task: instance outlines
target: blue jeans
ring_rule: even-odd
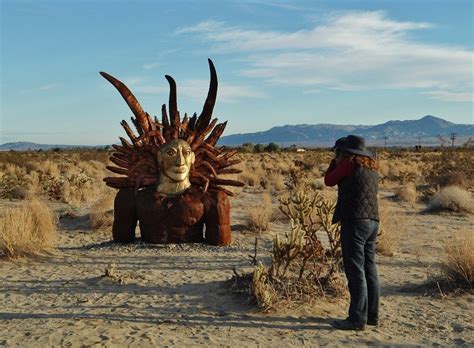
[[[378,320],[379,310],[379,282],[375,259],[376,238],[379,224],[378,221],[367,219],[355,219],[353,220],[343,221],[341,225],[341,239],[343,262],[351,299],[350,303],[348,320],[358,324],[366,324],[368,320]]]

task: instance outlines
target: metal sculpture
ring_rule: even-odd
[[[227,152],[215,146],[226,126],[227,122],[217,124],[217,118],[212,119],[212,114],[216,99],[218,83],[214,65],[209,58],[210,76],[210,87],[201,115],[194,114],[190,119],[186,114],[182,120],[177,105],[176,83],[171,76],[165,76],[170,85],[169,104],[169,118],[165,105],[162,106],[162,118],[160,122],[145,112],[138,101],[125,84],[105,72],[99,73],[118,90],[135,116],[131,120],[137,131],[137,136],[125,120],[120,123],[130,139],[131,143],[120,136],[121,145],[113,145],[115,151],[109,159],[117,166],[106,166],[109,170],[122,176],[107,177],[104,180],[108,186],[119,189],[115,199],[114,208],[113,239],[118,242],[132,242],[135,238],[135,229],[138,221],[142,240],[149,243],[178,243],[197,242],[215,245],[229,245],[231,241],[229,196],[234,194],[222,186],[244,186],[241,182],[220,177],[219,175],[241,173],[239,169],[231,168],[241,161],[232,159],[236,151]]]

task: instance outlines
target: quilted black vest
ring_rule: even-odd
[[[369,219],[379,221],[377,194],[378,190],[378,173],[363,167],[358,167],[355,171],[354,175],[344,178],[338,185],[338,197],[332,223],[335,223],[353,219]]]

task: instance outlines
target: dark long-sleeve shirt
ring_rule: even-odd
[[[355,171],[356,167],[354,163],[352,162],[350,158],[346,158],[337,164],[335,160],[333,159],[330,164],[326,172],[324,177],[324,181],[326,186],[334,186],[338,184],[342,180],[346,177],[353,175]]]

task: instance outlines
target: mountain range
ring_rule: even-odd
[[[428,115],[417,120],[391,121],[381,124],[369,126],[365,125],[345,125],[323,124],[307,125],[309,124],[276,126],[266,131],[253,133],[235,134],[222,137],[218,144],[232,146],[236,146],[244,143],[263,144],[273,142],[285,146],[289,146],[293,144],[300,146],[331,146],[336,139],[351,134],[363,136],[369,145],[380,145],[386,143],[391,146],[398,145],[414,145],[420,143],[426,145],[436,145],[440,143],[439,135],[447,142],[453,132],[458,140],[457,144],[462,140],[474,136],[474,125],[464,124],[456,124],[434,116]]]
[[[266,131],[252,133],[234,134],[222,137],[218,145],[237,146],[245,143],[262,144],[273,142],[283,146],[289,146],[293,145],[310,147],[325,146],[331,146],[336,139],[351,134],[355,134],[365,137],[368,145],[384,145],[385,143],[389,146],[412,146],[419,143],[426,146],[438,145],[444,140],[447,144],[452,133],[456,133],[456,145],[461,144],[474,135],[474,124],[456,124],[434,116],[428,115],[418,120],[390,121],[376,125],[345,125],[323,124],[307,125],[309,124],[276,126]],[[104,146],[49,145],[26,142],[15,142],[0,145],[0,151],[46,150],[54,148],[104,148]]]

